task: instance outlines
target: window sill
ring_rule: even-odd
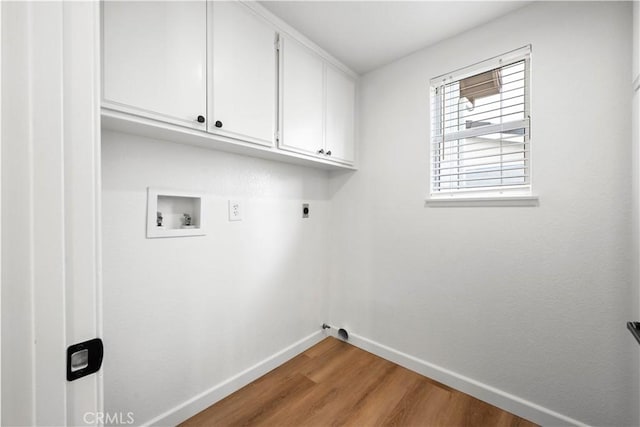
[[[538,196],[508,196],[506,197],[449,197],[427,198],[425,202],[425,207],[534,207],[539,206],[539,201]]]

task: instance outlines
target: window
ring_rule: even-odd
[[[531,169],[529,88],[530,46],[509,53],[431,80],[431,99],[432,105],[430,159],[431,166],[430,183],[430,198],[531,196]]]

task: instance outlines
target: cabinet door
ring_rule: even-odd
[[[189,2],[159,1],[147,2],[103,1],[103,105],[123,111],[196,128],[204,129],[206,124],[198,122],[198,116],[206,116],[206,2],[202,0]]]
[[[317,154],[319,150],[324,148],[323,123],[323,60],[310,50],[292,39],[283,36],[280,53],[282,59],[281,72],[281,133],[279,147],[288,150],[308,154]]]
[[[277,94],[277,77],[276,32],[264,19],[258,16],[246,6],[238,2],[219,1],[213,2],[212,21],[212,61],[209,68],[212,69],[210,98],[209,131],[244,140],[265,145],[272,146],[275,138]]]
[[[353,163],[355,155],[354,134],[355,82],[351,77],[336,69],[331,66],[327,65],[326,70],[326,112],[325,151],[328,155],[330,151],[330,158],[334,160]]]

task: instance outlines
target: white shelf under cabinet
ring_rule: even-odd
[[[106,129],[145,137],[190,145],[254,157],[328,170],[356,170],[357,168],[350,165],[335,163],[321,158],[311,157],[292,152],[286,152],[273,147],[267,147],[227,137],[146,118],[113,110],[103,107],[101,116],[102,120],[102,127]]]

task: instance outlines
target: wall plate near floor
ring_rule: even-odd
[[[198,236],[206,235],[204,228],[202,195],[186,191],[158,189],[149,187],[148,191],[147,212],[147,238]]]

